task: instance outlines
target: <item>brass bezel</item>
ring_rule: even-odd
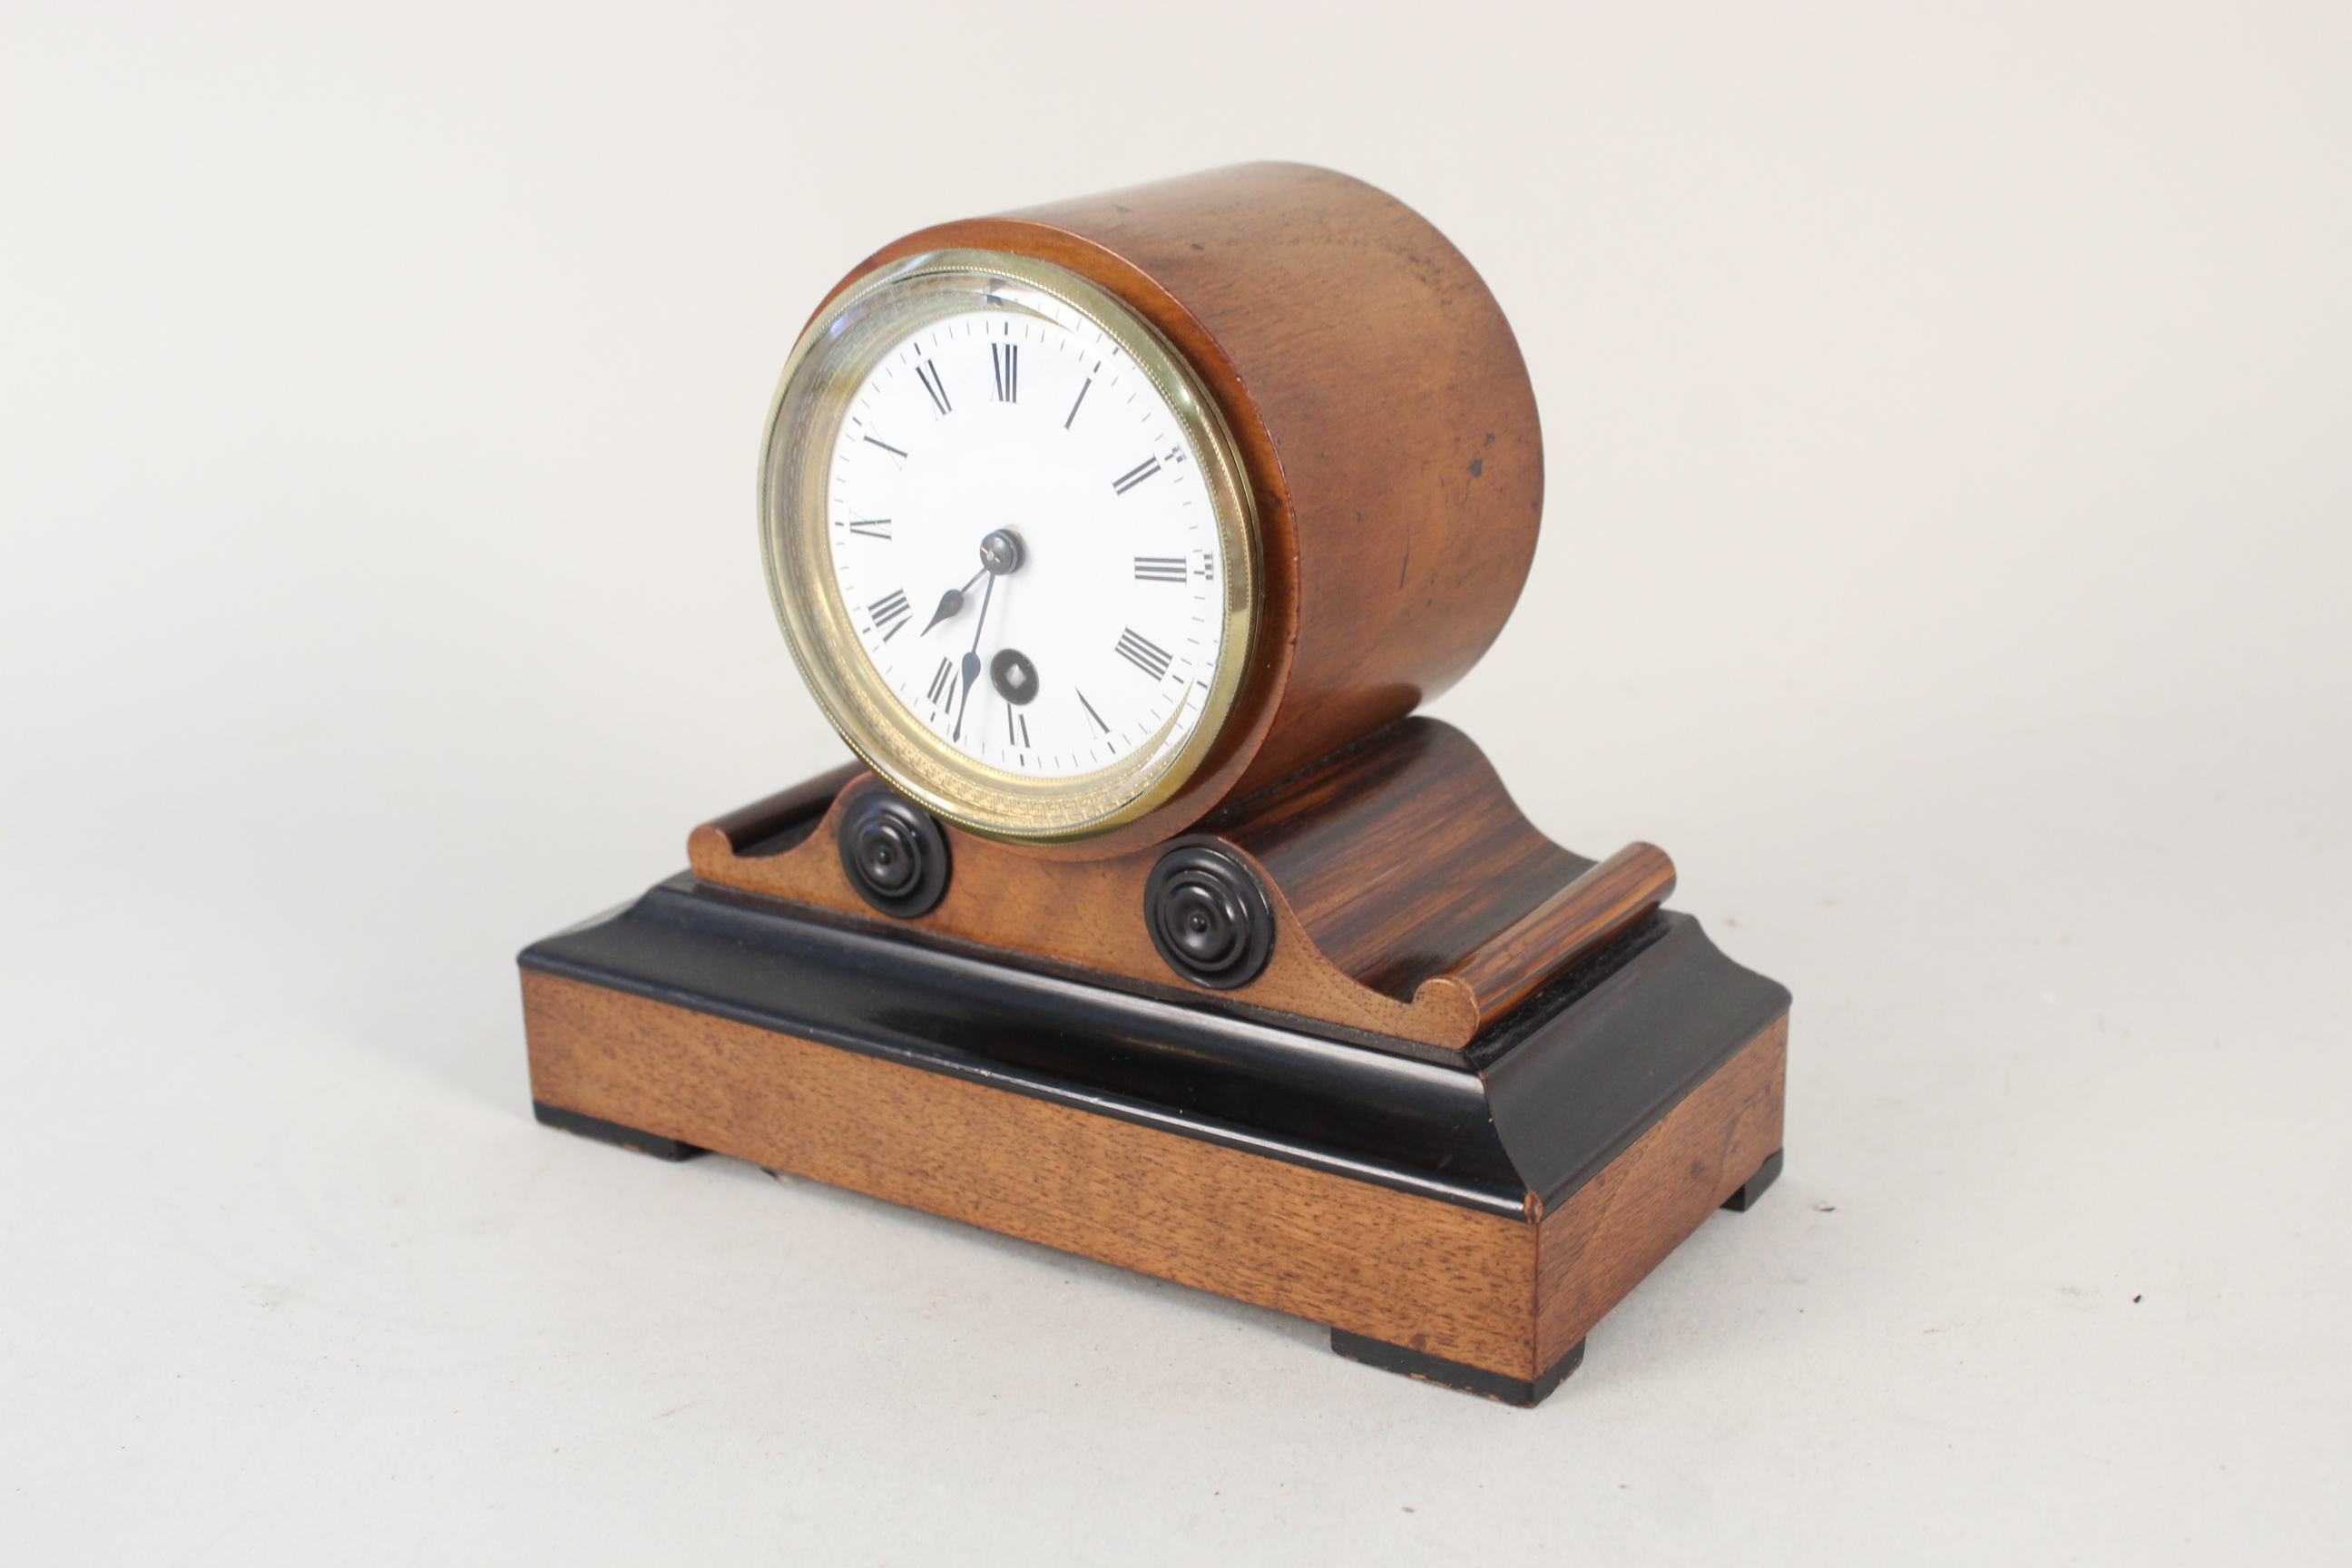
[[[1065,268],[1034,258],[982,249],[934,250],[881,267],[849,286],[809,324],[788,359],[768,420],[760,481],[763,562],[777,616],[804,682],[845,741],[869,767],[938,816],[980,835],[1011,842],[1060,843],[1087,838],[1139,819],[1173,795],[1201,765],[1224,727],[1254,655],[1259,574],[1256,516],[1243,462],[1221,414],[1184,357],[1117,297]],[[856,635],[833,569],[824,489],[832,452],[855,390],[888,350],[927,323],[976,307],[1020,310],[1034,291],[1079,314],[1109,336],[1167,402],[1213,504],[1223,560],[1223,624],[1218,667],[1191,735],[1170,746],[1181,710],[1123,762],[1090,773],[1055,779],[1028,778],[976,762],[931,733],[880,678]]]

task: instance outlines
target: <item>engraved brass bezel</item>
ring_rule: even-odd
[[[883,266],[850,285],[808,325],[787,362],[768,420],[760,481],[763,558],[772,597],[793,657],[812,693],[849,747],[877,773],[936,815],[980,835],[1010,842],[1055,843],[1084,839],[1140,818],[1174,795],[1201,765],[1223,731],[1254,654],[1259,575],[1256,518],[1244,464],[1221,414],[1184,357],[1118,298],[1062,267],[1010,253],[957,248],[930,252]],[[1101,329],[1165,399],[1211,500],[1222,553],[1223,621],[1219,659],[1196,724],[1179,742],[1173,734],[1183,707],[1122,761],[1090,773],[1051,779],[1030,778],[979,763],[932,733],[881,678],[856,636],[833,568],[826,489],[833,453],[856,390],[889,351],[930,322],[975,309],[1039,311],[1024,298],[1042,294]]]

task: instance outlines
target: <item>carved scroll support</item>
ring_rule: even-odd
[[[697,828],[688,841],[693,871],[703,881],[828,911],[835,917],[1036,967],[1083,973],[1160,994],[1189,994],[1452,1053],[1663,901],[1675,887],[1673,862],[1654,846],[1634,843],[1598,864],[1560,848],[1526,821],[1475,745],[1448,725],[1415,718],[1215,815],[1187,838],[1103,861],[1047,861],[950,826],[943,829],[951,864],[943,897],[913,919],[887,916],[851,878],[837,840],[841,818],[862,794],[883,786],[851,764]],[[1269,952],[1248,983],[1229,988],[1196,983],[1164,957],[1147,912],[1152,873],[1166,853],[1203,846],[1229,858],[1257,879],[1274,924]]]

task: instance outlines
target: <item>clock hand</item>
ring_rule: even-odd
[[[1020,535],[1010,529],[992,530],[981,542],[979,549],[982,568],[989,580],[976,623],[971,649],[963,655],[961,668],[962,690],[951,741],[959,742],[971,689],[982,668],[977,651],[983,631],[996,578],[1019,569],[1026,555]]]
[[[980,572],[960,588],[951,588],[943,594],[934,615],[918,636],[925,634],[942,620],[959,614],[963,606],[964,596],[971,584],[989,571],[984,565]]]
[[[996,574],[990,573],[975,629],[971,648],[962,656],[961,668],[962,689],[957,719],[950,739],[959,742],[971,693],[982,668],[977,652],[988,609],[992,600]]]

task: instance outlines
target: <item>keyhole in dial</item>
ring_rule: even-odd
[[[991,658],[989,668],[992,686],[1003,700],[1017,706],[1027,704],[1034,699],[1039,689],[1039,678],[1034,663],[1020,650],[1007,647],[999,651]]]

